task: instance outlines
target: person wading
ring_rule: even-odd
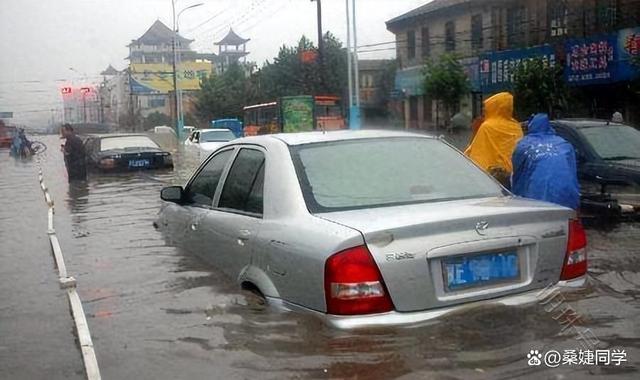
[[[66,124],[61,128],[62,137],[66,139],[65,144],[61,147],[64,154],[65,165],[67,169],[68,177],[69,182],[79,180],[86,180],[86,155],[84,145],[82,141],[75,133],[71,125]]]
[[[520,124],[513,117],[513,96],[507,92],[501,92],[489,98],[484,101],[484,119],[468,148],[464,153],[478,165],[493,176],[508,189],[510,183],[510,178],[512,171],[511,157],[518,141],[522,138],[523,134]]]
[[[575,153],[573,146],[561,137],[557,136],[549,122],[547,114],[540,113],[536,115],[529,121],[527,135],[518,143],[513,155],[513,163],[512,192],[520,196],[554,203],[577,210],[580,202],[579,184],[578,184]]]

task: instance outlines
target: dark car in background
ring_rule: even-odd
[[[628,125],[601,120],[589,119],[562,119],[551,122],[557,134],[571,143],[576,151],[577,167],[582,196],[581,207],[583,211],[588,212],[600,213],[605,212],[614,216],[618,214],[633,214],[637,215],[640,211],[640,131]]]
[[[171,154],[163,149],[148,136],[141,134],[107,134],[105,135],[89,135],[85,137],[85,146],[87,154],[88,167],[102,171],[120,171],[154,169],[173,168],[173,160]]]

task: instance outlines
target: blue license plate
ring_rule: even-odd
[[[457,290],[465,288],[481,286],[499,282],[504,282],[519,279],[520,275],[518,257],[517,252],[505,252],[501,253],[482,254],[469,256],[461,256],[444,259],[442,262],[443,272],[447,290]]]
[[[136,160],[129,160],[129,167],[132,168],[142,168],[146,167],[150,165],[150,160],[148,159],[138,159]]]

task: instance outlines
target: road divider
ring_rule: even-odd
[[[88,380],[101,380],[101,377],[89,328],[83,308],[81,300],[77,292],[76,287],[77,283],[75,278],[68,275],[61,246],[56,234],[54,223],[54,216],[55,210],[53,200],[45,183],[41,166],[39,161],[38,178],[48,209],[47,215],[48,221],[48,226],[47,231],[55,263],[58,271],[60,287],[66,291],[68,298],[77,334],[83,360],[86,376]]]

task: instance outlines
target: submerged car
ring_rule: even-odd
[[[491,303],[516,304],[535,301],[537,293],[548,286],[584,284],[587,268],[586,237],[572,210],[547,203],[514,197],[461,153],[440,139],[423,135],[388,131],[340,131],[264,135],[234,140],[208,156],[185,186],[164,187],[160,195],[165,202],[155,223],[169,241],[207,259],[242,286],[258,292],[270,302],[321,316],[330,325],[341,328],[419,323],[471,305]]]
[[[640,212],[640,132],[632,127],[624,124],[592,119],[564,119],[551,122],[557,134],[572,144],[576,152],[577,168],[582,194],[582,209],[589,209],[601,202],[606,212],[636,213]],[[615,208],[607,200],[615,201]]]
[[[185,142],[185,145],[198,147],[200,151],[207,152],[212,152],[227,142],[237,138],[232,131],[228,129],[221,129],[208,129],[194,130],[189,136]]]
[[[160,148],[159,145],[146,135],[140,134],[107,134],[103,135],[88,135],[84,141],[89,167],[103,171],[134,170],[173,168],[173,160],[170,153]]]

